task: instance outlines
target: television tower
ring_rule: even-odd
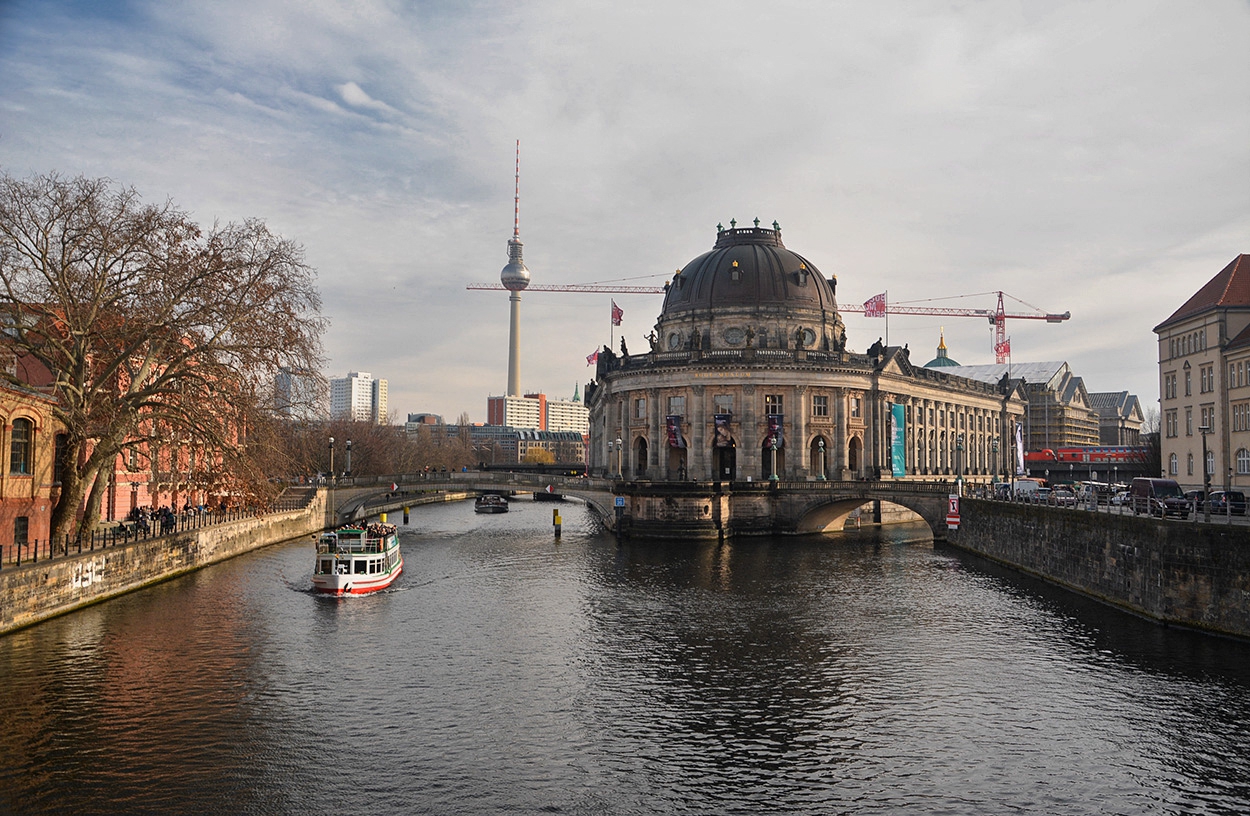
[[[502,285],[510,291],[510,321],[507,396],[521,396],[520,380],[519,337],[520,333],[519,318],[520,292],[530,284],[531,274],[523,262],[522,253],[523,245],[519,238],[519,140],[516,142],[516,166],[514,200],[514,234],[508,242],[508,262],[503,268],[500,276]]]

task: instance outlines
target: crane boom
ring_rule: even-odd
[[[663,287],[585,284],[553,285],[531,284],[524,291],[612,293],[649,294],[660,294],[666,292]],[[466,286],[467,290],[507,290],[500,284],[494,284],[473,284]]]
[[[1071,318],[1070,312],[1056,313],[1045,313],[1040,310],[1030,313],[1017,312],[1009,313],[1005,311],[1002,291],[998,291],[997,309],[983,309],[896,305],[885,303],[877,307],[876,313],[881,316],[891,314],[986,318],[995,328],[995,354],[997,363],[1006,363],[1010,353],[1010,346],[1005,329],[1005,319],[1043,320],[1049,323],[1060,323]],[[667,287],[588,284],[542,285],[529,285],[525,291],[537,291],[579,293],[661,294],[667,291]],[[495,290],[508,291],[501,283],[488,284],[473,284],[466,286],[467,290]],[[866,313],[865,305],[855,305],[845,304],[838,307],[840,311],[850,313]]]

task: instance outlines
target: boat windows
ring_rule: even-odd
[[[331,574],[333,571],[333,559],[322,559],[319,562],[318,574]]]
[[[367,563],[364,559],[354,560],[354,572],[357,574],[366,574],[367,568]]]

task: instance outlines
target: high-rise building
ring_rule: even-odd
[[[307,370],[282,367],[274,379],[274,408],[279,415],[287,419],[297,420],[315,420],[324,419],[327,414],[325,402],[325,380],[319,373]]]
[[[370,421],[384,425],[388,420],[387,379],[375,379],[369,372],[349,372],[347,377],[330,379],[330,408],[332,418],[345,418],[355,421]]]

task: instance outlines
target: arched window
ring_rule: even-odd
[[[1241,448],[1236,453],[1236,461],[1237,473],[1240,475],[1250,474],[1250,451],[1245,448]]]
[[[29,419],[19,418],[13,421],[11,437],[10,473],[15,474],[30,475],[32,471],[32,454],[33,424]]]
[[[1194,457],[1192,453],[1187,454],[1187,475],[1190,476],[1194,475]]]
[[[1205,471],[1206,475],[1213,475],[1215,472],[1215,451],[1208,450],[1206,454],[1206,469]]]
[[[1177,454],[1174,453],[1170,455],[1169,464],[1169,473],[1174,476],[1179,474],[1179,462]]]

